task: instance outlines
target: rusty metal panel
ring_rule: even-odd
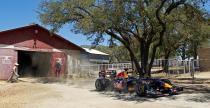
[[[9,78],[11,72],[15,62],[17,62],[17,52],[11,49],[0,49],[0,79],[4,79],[4,80]]]
[[[52,54],[51,63],[52,69],[51,67],[52,71],[52,76],[56,76],[56,67],[55,66],[57,61],[60,60],[61,60],[61,67],[60,76],[64,76],[65,74],[66,65],[67,61],[67,55],[63,52],[53,52]]]

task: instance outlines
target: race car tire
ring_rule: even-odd
[[[108,79],[104,79],[105,81],[104,89],[107,90],[111,90],[112,86],[111,81]]]
[[[95,87],[97,91],[100,91],[105,90],[104,83],[103,85],[102,79],[97,79],[95,82]]]
[[[147,89],[147,85],[142,83],[138,83],[136,86],[136,94],[139,96],[146,96],[147,95],[146,91]]]

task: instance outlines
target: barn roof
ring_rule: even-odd
[[[31,25],[20,27],[12,29],[1,31],[0,32],[0,36],[2,34],[11,32],[16,31],[22,30],[30,28],[34,28],[35,27],[43,30],[44,31],[45,31],[51,34],[51,36],[55,36],[56,38],[61,40],[65,43],[69,43],[68,44],[77,48],[81,51],[86,51],[84,49],[77,45],[73,43],[59,35],[55,33],[50,30],[49,30],[38,24],[31,24]]]

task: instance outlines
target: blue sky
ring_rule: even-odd
[[[41,24],[39,21],[38,14],[37,16],[36,10],[38,10],[39,4],[42,0],[1,0],[0,3],[0,31],[1,31],[18,27],[20,27],[31,24],[32,23],[36,23]],[[64,28],[60,30],[59,34],[65,38],[76,44],[81,45],[90,45],[91,43],[91,42],[86,40],[86,36],[84,36],[81,34],[76,34],[72,33],[68,27],[66,25]]]
[[[36,23],[41,24],[39,21],[38,16],[36,12],[39,6],[39,3],[43,0],[1,0],[0,3],[0,31],[1,31],[14,28],[23,26],[28,25],[32,23]],[[87,37],[80,34],[75,34],[71,32],[68,26],[65,26],[64,28],[60,30],[59,34],[63,36],[65,38],[76,44],[81,45],[90,45],[91,43],[91,41],[89,41],[85,38]],[[210,10],[210,2],[206,7]],[[107,45],[106,41],[102,44]]]

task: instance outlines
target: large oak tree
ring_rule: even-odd
[[[167,29],[168,20],[166,19],[172,18],[173,20],[172,14],[177,11],[183,11],[187,9],[182,7],[199,7],[204,0],[142,0],[49,0],[42,2],[41,7],[39,12],[41,21],[42,23],[53,27],[54,30],[57,30],[66,24],[72,24],[73,26],[72,30],[77,33],[82,33],[90,37],[94,38],[94,44],[99,44],[97,43],[104,39],[104,36],[108,36],[110,37],[109,41],[112,43],[117,40],[119,42],[127,49],[130,55],[131,60],[134,62],[136,69],[140,75],[140,77],[151,76],[151,70],[156,53],[158,47],[162,45],[163,40],[165,33]],[[138,42],[140,51],[140,57],[141,63],[139,64],[138,58],[133,51],[131,43],[135,40]]]

